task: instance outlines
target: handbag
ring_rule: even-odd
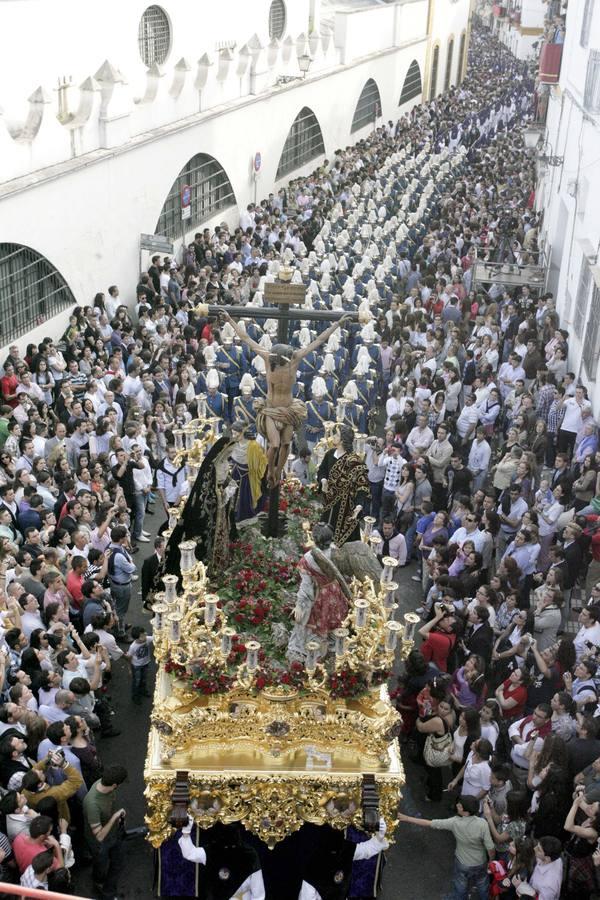
[[[433,768],[443,767],[449,765],[451,761],[451,751],[453,743],[452,736],[449,732],[442,735],[428,734],[423,751],[423,757],[426,764]]]

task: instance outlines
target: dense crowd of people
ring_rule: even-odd
[[[284,264],[295,268],[293,281],[306,285],[306,299],[289,342],[304,348],[326,327],[310,321],[312,309],[358,312],[361,317],[302,360],[296,394],[306,401],[307,420],[297,435],[291,471],[305,483],[313,482],[326,422],[345,422],[367,436],[370,508],[382,538],[381,556],[393,555],[422,588],[420,646],[410,655],[395,695],[403,720],[404,751],[425,767],[427,800],[439,804],[445,788],[458,794],[455,817],[402,820],[454,832],[457,845],[452,896],[462,899],[473,885],[481,896],[589,897],[598,885],[600,822],[600,749],[596,661],[600,640],[600,458],[596,425],[585,387],[568,368],[568,333],[561,329],[552,296],[473,280],[477,258],[525,267],[536,261],[540,215],[533,210],[534,166],[523,145],[518,123],[531,112],[533,83],[530,72],[482,29],[474,27],[466,81],[335,155],[315,172],[242,212],[239,227],[200,231],[179,260],[154,256],[135,289],[135,308],[123,303],[116,285],[73,313],[63,339],[28,346],[24,358],[11,346],[0,383],[0,560],[4,581],[0,597],[2,701],[0,706],[1,878],[29,886],[68,891],[70,867],[91,860],[100,898],[116,895],[124,821],[115,793],[127,774],[123,766],[103,766],[96,740],[116,734],[108,692],[112,664],[123,657],[131,666],[131,702],[145,702],[152,638],[144,629],[127,624],[133,589],[140,576],[144,607],[165,547],[159,536],[140,567],[134,555],[151,540],[145,517],[177,505],[190,487],[175,445],[177,432],[204,410],[255,439],[256,402],[266,396],[265,365],[220,317],[203,315],[202,304],[247,305],[246,332],[267,351],[276,342],[277,322],[259,317],[265,288]],[[574,614],[580,619],[576,637],[567,633]]]

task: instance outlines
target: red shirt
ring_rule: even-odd
[[[17,401],[16,397],[10,400],[6,399],[7,395],[14,394],[19,383],[19,382],[15,374],[8,376],[4,375],[0,380],[0,385],[6,404],[11,406],[13,408],[17,406]]]
[[[426,639],[420,647],[421,652],[427,662],[432,662],[437,666],[440,671],[447,672],[447,660],[456,640],[456,635],[433,631],[428,634]]]
[[[67,576],[66,582],[66,586],[73,599],[74,606],[79,609],[83,600],[82,587],[84,579],[83,574],[77,575],[72,569]]]
[[[527,688],[520,684],[514,685],[508,677],[503,683],[503,694],[505,700],[514,699],[517,705],[509,709],[503,710],[503,718],[521,718],[524,714],[525,707],[527,699]]]
[[[12,845],[13,852],[21,875],[31,864],[33,859],[40,853],[52,848],[44,843],[41,844],[32,840],[26,832],[21,832],[15,838]],[[55,856],[53,862],[52,869],[58,868],[58,862]]]

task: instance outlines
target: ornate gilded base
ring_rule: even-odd
[[[297,830],[306,822],[343,828],[352,823],[360,828],[362,821],[361,800],[362,770],[344,770],[345,759],[336,757],[331,768],[325,771],[308,770],[300,765],[306,759],[293,758],[294,769],[272,764],[276,761],[267,754],[240,750],[231,761],[216,752],[208,755],[201,766],[196,766],[195,753],[190,760],[190,808],[199,827],[208,828],[218,820],[227,823],[238,821],[271,846]],[[160,741],[155,732],[150,738],[150,757],[145,772],[146,796],[150,811],[146,821],[150,829],[149,839],[156,848],[175,832],[168,822],[176,773],[174,769],[152,765],[153,758],[160,754]],[[381,814],[386,821],[389,839],[393,838],[404,775],[399,755],[395,749],[390,749],[390,764],[386,772],[376,773]]]
[[[361,793],[363,774],[374,774],[379,792],[381,812],[392,837],[404,776],[395,741],[389,739],[400,718],[389,702],[385,685],[356,701],[333,700],[325,692],[301,696],[294,692],[283,694],[264,692],[254,696],[240,691],[206,697],[184,690],[163,671],[159,677],[145,774],[147,785],[149,839],[156,848],[175,831],[168,822],[176,771],[189,771],[191,809],[199,826],[208,827],[216,822],[240,821],[271,847],[307,822],[344,827],[353,822],[359,828],[362,822]]]

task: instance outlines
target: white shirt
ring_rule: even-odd
[[[468,459],[468,467],[471,472],[476,473],[480,471],[484,471],[488,469],[491,455],[491,447],[484,438],[482,441],[476,440],[472,443]]]
[[[434,440],[434,435],[431,429],[427,426],[423,427],[415,426],[409,434],[406,441],[406,445],[411,452],[412,453],[427,450]]]
[[[595,623],[589,627],[582,626],[580,629],[573,642],[576,652],[576,658],[578,662],[581,657],[589,653],[589,648],[585,645],[588,641],[597,647],[600,647],[600,623]]]
[[[514,763],[521,768],[529,769],[529,758],[525,755],[528,745],[528,735],[537,728],[532,720],[525,725],[521,734],[520,725],[523,719],[519,719],[510,726],[508,731],[509,737],[518,736],[522,737],[523,743],[513,745],[511,751],[511,758]],[[535,740],[534,745],[534,749],[539,753],[543,745],[543,738],[538,736]]]
[[[538,892],[539,900],[556,900],[560,897],[563,872],[563,865],[561,857],[547,864],[537,863],[530,879],[529,884]]]
[[[457,431],[461,438],[464,438],[473,426],[477,424],[479,416],[479,411],[475,403],[470,406],[465,405],[462,410],[457,420]]]
[[[582,415],[582,411],[592,408],[589,401],[583,400],[580,406],[575,397],[570,397],[564,401],[564,409],[565,411],[563,421],[561,426],[561,430],[577,433],[581,429],[583,422]]]
[[[463,778],[463,782],[461,790],[461,794],[467,796],[477,796],[483,791],[489,791],[491,784],[491,770],[488,761],[474,762],[474,751],[471,751],[467,758]]]
[[[457,544],[462,548],[463,543],[468,540],[472,541],[475,548],[475,551],[481,553],[483,547],[486,541],[485,533],[476,528],[474,531],[470,532],[464,526],[457,529],[450,538],[448,542]]]
[[[115,637],[103,629],[93,629],[91,623],[85,628],[84,633],[89,633],[94,632],[98,636],[100,644],[106,648],[111,659],[112,660],[120,659],[125,653],[118,646]]]

